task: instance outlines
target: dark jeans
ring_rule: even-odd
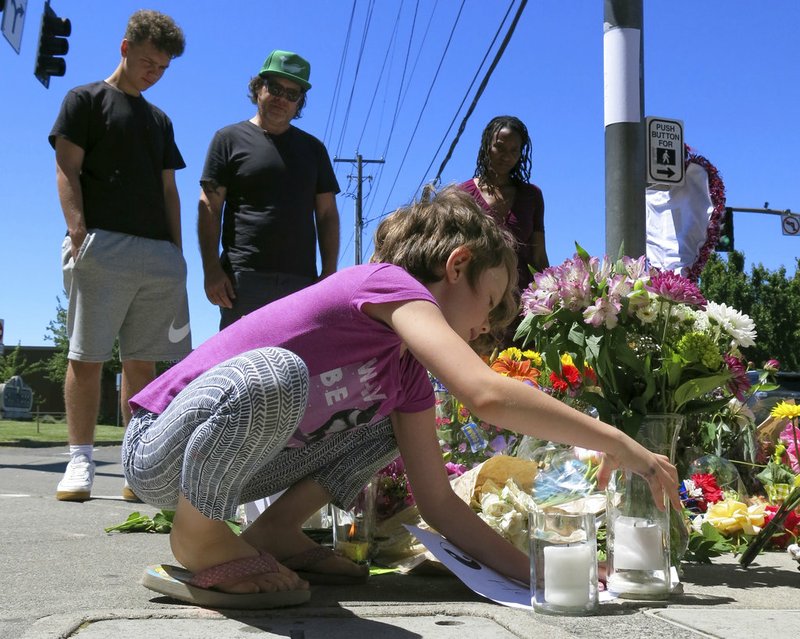
[[[292,274],[274,272],[234,271],[234,285],[236,296],[231,309],[221,308],[220,331],[247,314],[269,303],[298,291],[314,283],[317,279],[309,277]]]

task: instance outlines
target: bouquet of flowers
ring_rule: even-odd
[[[524,319],[514,336],[526,346],[532,343],[552,371],[563,372],[562,354],[568,353],[580,373],[590,365],[599,387],[585,386],[577,395],[578,399],[597,408],[603,421],[614,423],[630,435],[636,434],[643,418],[649,413],[685,413],[713,410],[723,405],[733,396],[741,398],[750,384],[746,376],[746,363],[739,349],[755,344],[755,326],[749,317],[726,305],[707,302],[695,284],[682,276],[648,267],[644,258],[622,257],[615,262],[591,256],[576,243],[577,254],[562,264],[535,274],[534,279],[522,295]]]
[[[782,549],[797,541],[800,531],[800,474],[795,472],[792,455],[787,454],[786,440],[793,440],[797,434],[784,431],[776,442],[771,445],[771,453],[763,470],[757,476],[766,494],[748,498],[734,490],[722,488],[715,473],[695,473],[681,484],[681,498],[690,518],[692,530],[686,557],[691,560],[708,562],[709,558],[727,552],[742,553],[742,563],[746,566],[761,549]],[[785,416],[791,420],[793,414],[800,415],[800,408],[784,402],[773,409],[773,416]]]
[[[493,426],[473,414],[436,379],[432,379],[436,396],[436,415],[437,431],[446,461],[464,465],[468,470],[490,457],[500,454],[515,455],[521,441],[515,433]],[[585,363],[579,370],[568,353],[562,354],[559,360],[559,367],[556,371],[546,365],[539,352],[511,347],[489,358],[487,363],[495,372],[521,381],[556,397],[579,408],[583,408],[579,398],[586,389],[596,389],[597,379],[591,366]]]

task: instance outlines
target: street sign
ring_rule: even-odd
[[[5,37],[18,54],[20,53],[22,34],[26,12],[27,0],[7,0],[5,8],[2,15],[2,32]]]
[[[782,213],[781,220],[782,234],[789,236],[800,236],[800,215],[787,211]]]
[[[648,148],[647,177],[648,183],[653,184],[679,185],[683,184],[685,175],[685,152],[683,130],[683,122],[678,120],[670,120],[661,118],[649,117],[646,120],[646,132]]]

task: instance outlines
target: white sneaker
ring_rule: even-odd
[[[66,468],[64,476],[57,486],[56,499],[63,501],[84,501],[90,499],[95,470],[95,464],[84,455],[78,455],[70,460]]]
[[[121,493],[123,500],[130,502],[141,502],[141,500],[135,493],[130,486],[126,479],[124,482],[123,488]]]

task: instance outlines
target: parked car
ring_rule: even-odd
[[[794,400],[795,404],[800,404],[800,372],[780,372],[776,373],[776,382],[779,387],[771,390],[757,390],[747,403],[755,415],[755,423],[759,424],[768,417],[773,407],[784,400]],[[758,382],[759,371],[748,371],[748,376],[754,385]]]

